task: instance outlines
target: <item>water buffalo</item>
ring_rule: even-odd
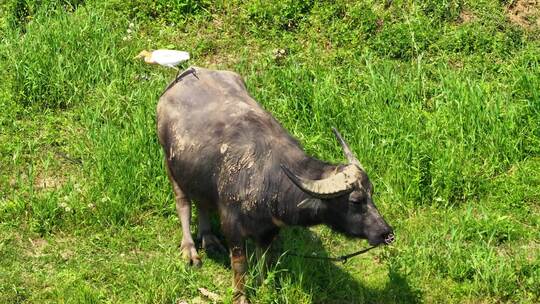
[[[348,160],[347,164],[330,164],[307,155],[297,141],[264,109],[250,96],[241,77],[237,73],[193,67],[182,74],[168,87],[161,97],[157,106],[157,132],[164,151],[167,172],[175,194],[177,212],[181,222],[183,237],[181,243],[182,254],[192,265],[202,265],[190,232],[191,200],[195,200],[198,213],[198,235],[202,240],[203,248],[223,248],[211,230],[209,213],[215,209],[219,215],[222,232],[226,239],[231,259],[235,303],[248,303],[244,290],[244,284],[247,265],[244,245],[247,238],[251,238],[259,247],[267,248],[283,225],[309,226],[323,223],[348,236],[366,239],[373,245],[388,243],[393,240],[393,231],[379,213],[372,200],[373,187],[362,166],[338,132],[334,130]]]

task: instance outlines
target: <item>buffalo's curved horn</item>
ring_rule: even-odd
[[[350,148],[336,128],[332,127],[332,129],[336,137],[340,143],[347,159],[350,164],[354,164],[361,168],[363,171],[363,167],[357,158],[355,157]]]
[[[286,166],[281,165],[281,168],[293,183],[306,193],[314,197],[322,199],[327,199],[343,195],[352,191],[360,176],[360,169],[355,165],[349,165],[344,168],[343,171],[334,174],[324,179],[318,180],[311,180],[300,177],[291,172]]]

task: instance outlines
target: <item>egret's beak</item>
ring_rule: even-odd
[[[134,59],[138,59],[146,57],[149,53],[148,51],[142,51],[136,56],[132,58]]]

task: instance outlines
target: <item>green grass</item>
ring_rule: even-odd
[[[383,1],[336,1],[328,5],[313,1],[248,2],[174,1],[63,1],[9,0],[0,3],[0,284],[0,303],[147,303],[206,302],[198,290],[200,286],[217,293],[226,304],[232,301],[231,274],[226,255],[203,256],[203,267],[195,270],[183,264],[178,249],[181,233],[155,132],[155,106],[160,93],[176,72],[131,60],[143,48],[173,48],[190,51],[194,59],[189,64],[236,71],[244,77],[252,95],[303,143],[308,153],[329,161],[342,161],[341,150],[329,130],[333,125],[340,129],[366,168],[375,187],[377,206],[396,230],[397,242],[390,247],[374,250],[343,265],[283,255],[260,285],[257,281],[257,261],[252,260],[249,292],[255,303],[481,303],[504,302],[537,303],[540,296],[540,29],[533,26],[524,28],[509,21],[506,11],[509,1],[395,1],[387,8]],[[367,243],[344,238],[322,226],[310,229],[290,228],[281,233],[281,249],[332,256],[356,251]],[[275,49],[285,49],[285,56],[276,57]]]

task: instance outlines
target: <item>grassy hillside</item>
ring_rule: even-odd
[[[188,64],[236,71],[244,77],[252,95],[303,143],[308,153],[333,162],[343,161],[340,149],[329,128],[337,126],[365,166],[375,187],[375,201],[396,232],[397,240],[392,246],[376,249],[343,265],[283,255],[261,284],[252,279],[249,291],[255,303],[537,303],[540,299],[540,20],[540,1],[507,0],[343,1],[232,1],[180,0],[174,1],[8,0],[0,2],[0,303],[198,303],[209,301],[197,290],[201,286],[218,294],[224,303],[231,303],[231,273],[227,256],[202,253],[203,268],[193,269],[182,262],[178,248],[181,232],[155,132],[155,108],[158,97],[176,72],[132,60],[141,49],[171,48],[189,51],[193,58]],[[322,226],[310,229],[288,228],[281,233],[280,246],[285,250],[334,256],[367,247],[367,242],[347,239]],[[258,268],[254,259],[250,270],[255,277]]]

